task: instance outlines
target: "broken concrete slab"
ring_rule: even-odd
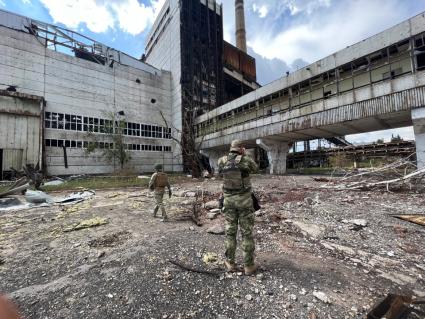
[[[225,234],[225,230],[223,226],[221,225],[215,225],[207,229],[207,232],[212,234],[221,235]]]
[[[354,225],[364,227],[368,226],[368,221],[365,219],[351,219],[353,220],[349,220],[348,222]]]
[[[299,228],[302,233],[307,236],[309,236],[316,239],[320,237],[323,233],[325,229],[321,226],[313,224],[306,223],[299,221],[291,220],[292,224]]]
[[[352,248],[350,247],[332,243],[326,242],[321,242],[322,245],[326,248],[333,251],[337,251],[342,252],[348,255],[356,255],[356,251]]]
[[[216,218],[217,217],[219,213],[217,212],[209,212],[206,217],[209,219],[211,219],[211,220]]]
[[[207,209],[217,209],[219,208],[219,204],[218,200],[213,200],[211,201],[210,201],[204,204],[204,207]]]
[[[331,300],[324,292],[320,291],[314,291],[313,294],[314,297],[323,302],[329,304],[331,303]]]

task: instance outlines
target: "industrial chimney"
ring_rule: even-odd
[[[236,46],[241,50],[246,53],[247,52],[246,39],[245,21],[244,12],[244,4],[243,0],[235,0],[235,5],[236,27]]]

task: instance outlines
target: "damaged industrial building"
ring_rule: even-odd
[[[154,163],[162,162],[166,171],[198,173],[201,168],[215,168],[218,157],[224,153],[231,140],[237,138],[249,145],[251,155],[272,173],[283,174],[286,170],[287,155],[294,142],[322,138],[340,146],[351,145],[344,140],[344,135],[414,125],[418,163],[424,162],[423,112],[424,100],[424,17],[419,15],[379,34],[342,50],[262,87],[257,83],[255,59],[247,54],[243,1],[235,1],[236,25],[236,47],[223,40],[223,7],[214,0],[187,1],[167,0],[161,10],[146,39],[145,53],[139,60],[76,32],[0,10],[0,65],[0,118],[1,136],[0,143],[1,177],[6,178],[26,165],[41,167],[46,175],[99,174],[111,173],[121,166],[118,161],[104,158],[104,151],[118,147],[108,132],[121,128],[125,149],[129,153],[127,166],[138,172],[151,171]],[[301,157],[295,153],[292,159]]]

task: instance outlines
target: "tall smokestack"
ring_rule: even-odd
[[[243,0],[235,0],[235,6],[236,28],[236,46],[241,50],[246,53],[247,52],[246,39],[245,21],[244,12],[244,4]]]

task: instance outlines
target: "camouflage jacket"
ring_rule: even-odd
[[[224,199],[224,208],[232,208],[247,209],[252,208],[253,204],[252,203],[251,193],[252,191],[251,187],[250,174],[258,172],[258,167],[254,160],[247,155],[243,155],[238,165],[242,175],[243,184],[246,185],[244,189],[240,191],[230,191],[223,189]],[[219,174],[222,174],[224,167],[229,159],[234,159],[238,154],[232,152],[227,155],[219,159],[218,164],[218,168]]]

